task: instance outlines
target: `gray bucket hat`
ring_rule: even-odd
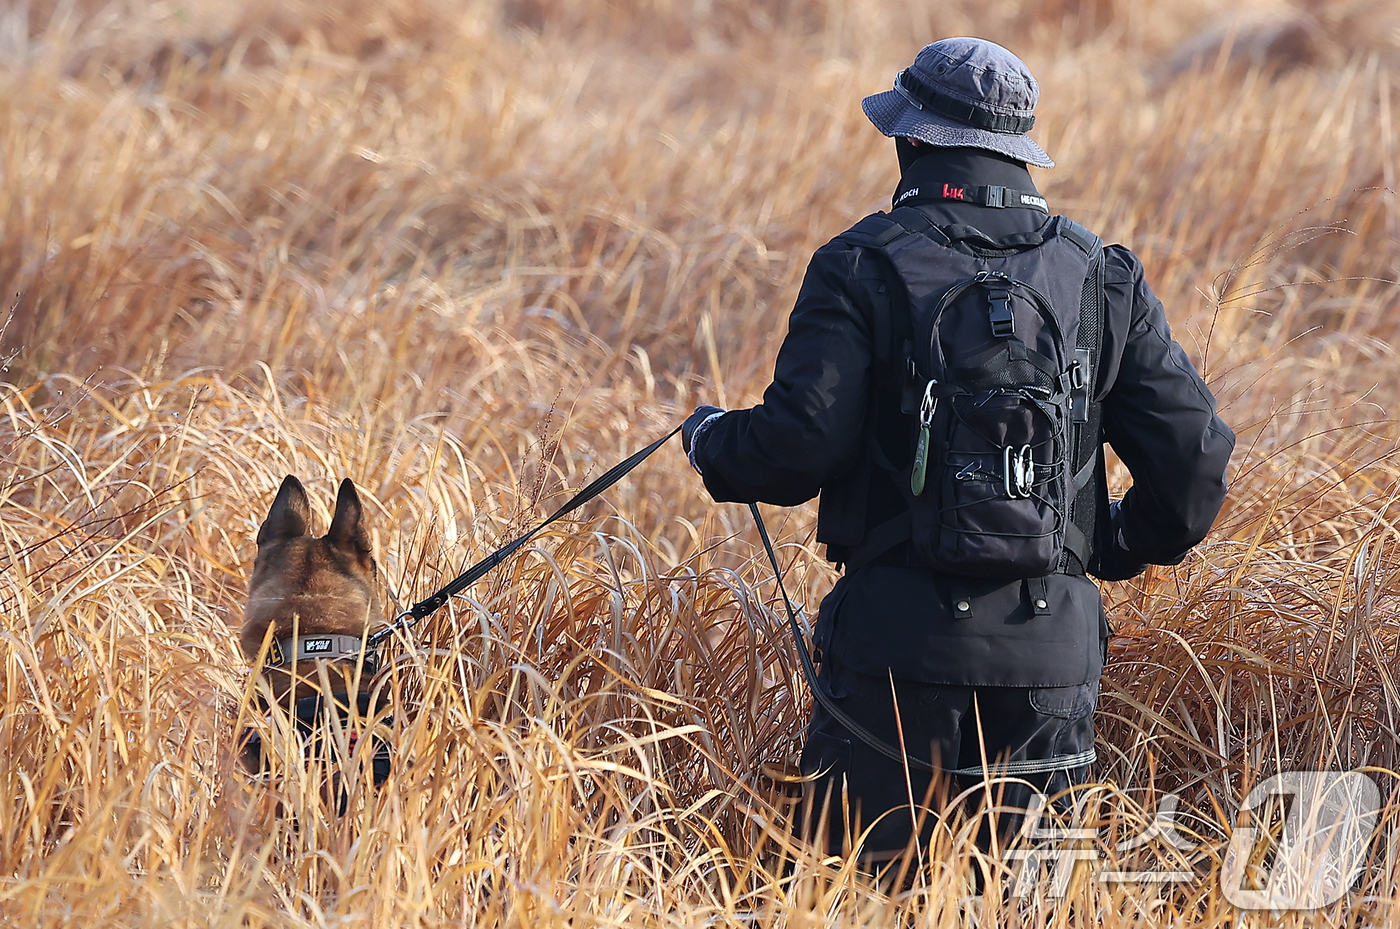
[[[941,40],[923,47],[910,67],[897,73],[893,89],[865,97],[861,106],[872,122],[885,136],[913,138],[937,147],[975,147],[991,150],[1042,168],[1054,167],[1049,155],[1025,134],[1034,124],[1033,112],[1039,96],[1039,86],[1025,64],[1008,50],[992,42],[975,38],[960,37]]]

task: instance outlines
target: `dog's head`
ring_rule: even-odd
[[[367,626],[383,619],[378,592],[377,571],[363,517],[363,507],[350,479],[341,482],[330,529],[322,538],[310,535],[310,506],[306,491],[295,476],[286,476],[257,536],[258,549],[239,643],[247,657],[256,660],[270,636],[271,654],[262,669],[280,700],[291,687],[293,666],[304,683],[297,684],[298,698],[312,692],[317,676],[316,659],[341,659],[342,673],[336,676],[336,689],[342,691],[359,654],[349,655]],[[359,690],[367,689],[371,674],[361,672]]]

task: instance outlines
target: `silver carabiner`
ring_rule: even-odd
[[[1031,497],[1034,483],[1035,469],[1031,445],[1027,444],[1018,449],[1008,446],[1003,449],[1003,478],[1006,495],[1010,499],[1027,499]]]
[[[934,393],[934,389],[937,384],[936,379],[930,379],[926,386],[920,408],[920,422],[923,427],[931,426],[937,407],[938,400]]]
[[[1021,466],[1020,473],[1022,494],[1025,499],[1031,497],[1035,479],[1035,465],[1031,446],[1028,444],[1023,446],[1020,452]]]

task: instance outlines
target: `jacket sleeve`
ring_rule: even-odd
[[[757,407],[727,412],[706,428],[696,449],[695,463],[716,502],[760,502],[788,506],[800,504],[816,496],[823,484],[851,466],[859,453],[872,364],[869,322],[854,281],[866,273],[874,274],[873,260],[853,247],[837,241],[821,248],[812,258],[790,318],[788,331],[778,353],[773,380]]]
[[[1138,560],[1158,564],[1176,564],[1208,533],[1224,501],[1227,489],[1225,474],[1236,437],[1216,413],[1215,399],[1180,345],[1173,340],[1162,305],[1145,282],[1141,262],[1124,247],[1113,246],[1106,250],[1107,322],[1103,357],[1109,363],[1099,384],[1112,384],[1103,400],[1104,437],[1132,474],[1133,483],[1121,502],[1119,528],[1128,551]]]

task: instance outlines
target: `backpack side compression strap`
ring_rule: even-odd
[[[1100,366],[1105,308],[1104,257],[1102,241],[1090,231],[1065,217],[1059,217],[1060,234],[1090,255],[1090,263],[1081,294],[1080,321],[1075,349],[1076,359],[1084,373],[1084,385],[1073,393],[1071,409],[1075,445],[1072,458],[1074,495],[1071,499],[1069,517],[1066,527],[1066,550],[1061,560],[1060,572],[1070,574],[1085,574],[1092,556],[1098,493],[1095,477],[1102,483],[1101,448],[1101,405],[1094,400]]]

